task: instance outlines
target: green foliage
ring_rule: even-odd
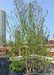
[[[24,66],[24,62],[23,61],[19,61],[15,60],[17,61],[11,61],[13,62],[9,65],[9,69],[12,71],[19,72],[23,70]]]
[[[13,47],[15,48],[19,48],[22,56],[23,56],[24,60],[25,60],[27,72],[28,70],[28,66],[34,70],[33,65],[34,67],[35,65],[35,69],[36,68],[40,69],[38,68],[42,65],[48,65],[45,63],[48,63],[46,59],[45,60],[44,56],[49,56],[50,55],[48,51],[47,52],[46,41],[47,43],[46,39],[47,40],[49,35],[47,31],[47,29],[45,23],[45,18],[47,14],[45,15],[44,16],[43,11],[41,7],[37,4],[36,0],[34,0],[34,1],[27,4],[27,2],[25,6],[25,3],[22,1],[24,0],[14,0],[14,6],[15,6],[13,11],[11,13],[9,17],[8,15],[8,19],[7,23],[9,28],[9,32],[11,32],[10,37],[10,41],[12,37],[13,39],[13,45],[11,42],[9,46],[12,47],[12,48],[11,52],[15,54],[17,54],[17,53],[16,49],[13,49]],[[39,59],[34,59],[33,61],[33,57],[30,56],[32,55],[36,55],[34,54],[38,54],[40,57],[41,58],[37,57]],[[33,64],[32,63],[33,66],[31,66],[30,60],[31,60]],[[15,32],[16,30],[20,32],[18,33],[15,33]],[[43,64],[40,63],[41,60]],[[27,63],[28,61],[29,63],[30,64]],[[16,36],[14,35],[16,34]],[[22,51],[21,49],[22,47]]]
[[[48,70],[48,68],[50,64],[48,61],[49,60],[44,59],[46,58],[37,57],[36,58],[31,60],[32,65],[35,72],[39,72],[43,71],[44,72],[47,68]]]

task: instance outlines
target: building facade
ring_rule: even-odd
[[[2,9],[0,9],[0,45],[5,44],[6,38],[6,11]]]
[[[8,56],[9,53],[11,53],[11,48],[6,46],[0,46],[0,57],[4,57]]]
[[[47,44],[48,48],[49,49],[51,54],[52,54],[52,57],[54,57],[54,40],[48,40]]]

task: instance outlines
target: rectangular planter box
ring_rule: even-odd
[[[49,72],[51,73],[35,73],[23,74],[24,75],[54,75],[54,72]]]
[[[21,72],[12,72],[10,69],[9,71],[9,75],[23,75],[23,73]]]

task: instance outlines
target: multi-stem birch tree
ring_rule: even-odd
[[[12,45],[14,48],[18,48],[20,52],[20,54],[24,57],[26,65],[26,68],[27,72],[32,72],[30,71],[35,69],[33,68],[38,68],[39,70],[42,64],[45,65],[49,65],[45,62],[47,62],[44,57],[43,57],[44,59],[42,59],[40,58],[43,56],[49,56],[50,53],[48,51],[46,45],[47,39],[49,35],[46,33],[48,33],[47,30],[46,25],[44,25],[46,14],[47,16],[47,12],[44,16],[43,14],[43,10],[38,4],[36,1],[37,0],[32,1],[34,2],[24,3],[24,1],[22,0],[14,0],[14,6],[15,6],[13,11],[12,11],[10,16],[8,16],[9,21],[8,19],[7,23],[9,27],[9,31],[11,35],[10,36],[15,39],[13,40],[14,44]],[[16,30],[19,31],[19,32],[17,35],[16,33],[17,37],[15,37],[15,33],[15,32]],[[36,57],[32,59],[32,56],[36,54],[38,54],[37,57]],[[19,34],[20,32],[20,35],[19,37]],[[14,40],[17,39],[17,41]]]

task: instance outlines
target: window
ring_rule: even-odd
[[[3,55],[1,54],[0,54],[1,57]]]
[[[3,56],[5,56],[5,50],[3,50]]]
[[[3,53],[3,56],[5,56],[5,53]]]
[[[9,50],[7,48],[6,54],[9,54]]]
[[[5,50],[2,51],[5,52]]]
[[[1,50],[0,50],[1,53],[3,51]]]

